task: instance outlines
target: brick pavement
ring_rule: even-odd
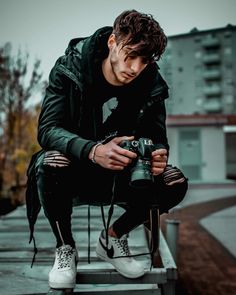
[[[165,232],[165,220],[168,219],[176,218],[180,221],[179,230],[178,251],[177,262],[179,274],[179,280],[177,286],[177,295],[236,295],[236,258],[225,248],[211,235],[200,225],[199,220],[209,215],[210,214],[229,207],[236,205],[236,196],[206,202],[189,206],[169,214],[161,216],[161,224],[164,234]]]

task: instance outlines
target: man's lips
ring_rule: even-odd
[[[134,74],[131,74],[126,72],[123,72],[123,76],[125,76],[127,78],[133,78],[137,75]]]

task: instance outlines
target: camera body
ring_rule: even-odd
[[[131,174],[130,185],[134,187],[145,187],[150,185],[153,181],[153,177],[151,169],[152,152],[155,150],[155,146],[150,138],[141,138],[138,140],[125,140],[120,143],[120,146],[125,149],[136,153],[137,154],[137,158],[133,161],[130,168]]]

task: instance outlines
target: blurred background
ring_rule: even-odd
[[[36,138],[37,119],[47,82],[48,75],[57,58],[64,53],[70,39],[80,36],[88,36],[100,27],[112,24],[116,16],[124,10],[133,8],[153,15],[160,23],[169,39],[167,50],[159,63],[160,70],[170,87],[170,97],[167,102],[169,133],[169,139],[171,147],[170,161],[181,167],[192,181],[214,181],[236,178],[236,156],[234,152],[236,144],[236,119],[236,92],[235,88],[236,66],[235,50],[236,46],[236,2],[232,0],[221,1],[217,0],[200,1],[186,0],[176,1],[140,0],[112,1],[72,0],[68,1],[54,0],[47,1],[25,0],[0,0],[0,195],[1,205],[0,214],[4,214],[11,208],[23,203],[26,178],[26,169],[31,155],[39,149]]]
[[[37,121],[50,70],[59,56],[63,55],[70,40],[77,37],[91,35],[99,27],[112,25],[116,16],[126,9],[133,9],[152,14],[161,25],[168,38],[167,48],[162,58],[158,63],[162,74],[167,81],[170,88],[170,96],[167,102],[167,113],[168,135],[170,146],[170,162],[180,167],[189,179],[190,187],[186,201],[179,207],[183,208],[189,206],[192,216],[197,212],[204,211],[190,206],[210,201],[236,195],[236,35],[236,0],[182,0],[176,1],[144,0],[122,0],[118,1],[102,0],[46,0],[0,0],[0,218],[25,202],[26,171],[32,154],[40,149],[37,140]],[[209,209],[205,215],[229,206],[229,203],[215,203]],[[182,238],[188,236],[181,245],[184,249],[189,238],[187,226],[181,232]],[[191,222],[184,215],[184,210],[179,209],[187,225]],[[180,265],[185,272],[183,261],[180,257]],[[190,294],[212,294],[194,292]],[[231,233],[229,240],[234,243]],[[235,284],[232,290],[236,290]]]

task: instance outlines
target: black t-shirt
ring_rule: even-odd
[[[132,90],[133,88],[131,83],[121,86],[115,86],[111,84],[106,80],[102,71],[102,67],[100,63],[97,69],[95,79],[94,88],[94,92],[103,110],[102,127],[104,136],[108,135],[111,133],[116,132],[120,135],[131,135],[130,133],[132,128],[130,128],[133,122],[134,122],[131,118],[136,108],[137,101],[135,102],[132,95]]]
[[[99,63],[96,68],[96,73],[94,81],[94,85],[96,92],[98,95],[100,99],[100,102],[103,103],[109,100],[110,98],[115,97],[120,97],[123,95],[121,94],[129,93],[129,88],[130,88],[129,84],[121,86],[115,86],[111,84],[105,79],[102,69],[102,65],[103,64]]]

